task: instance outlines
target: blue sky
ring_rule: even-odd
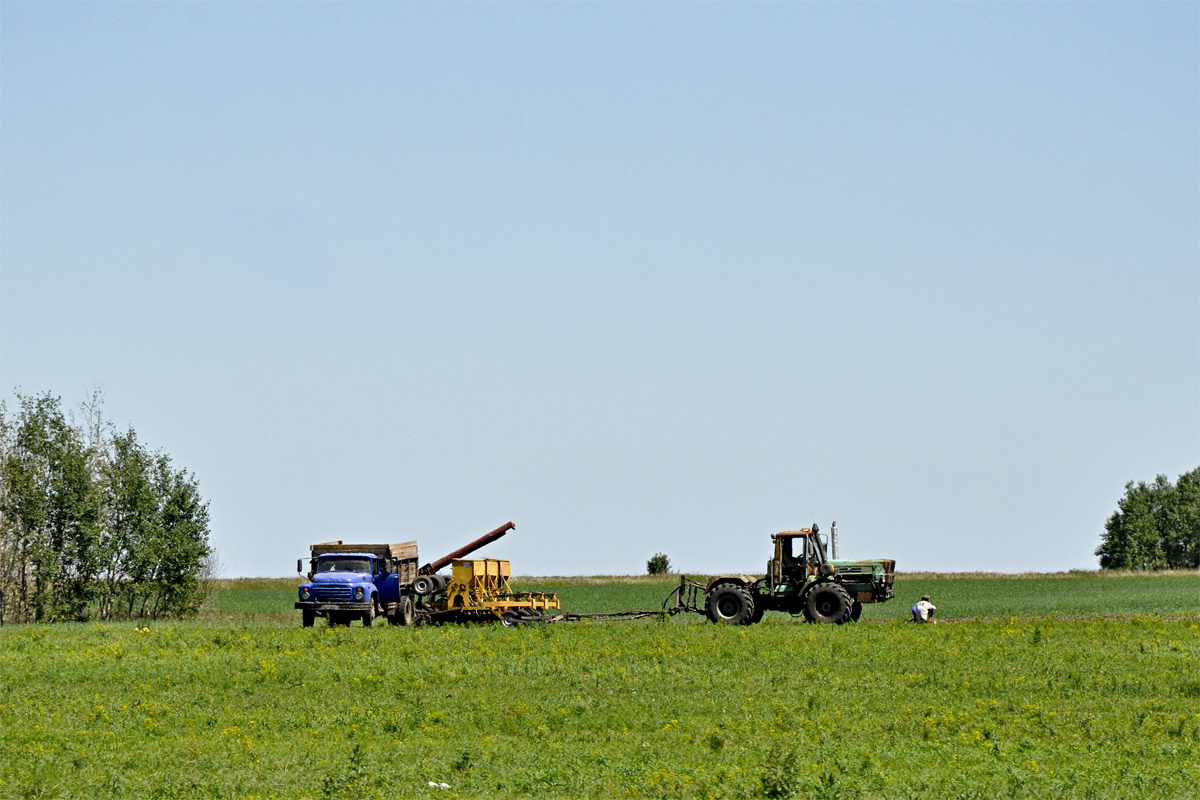
[[[766,562],[770,532],[838,520],[845,556],[898,558],[902,570],[1046,570],[1095,567],[1094,549],[1125,483],[1200,465],[1200,5],[1179,4],[3,4],[0,8],[0,390],[53,391],[71,405],[102,385],[109,415],[195,472],[212,504],[214,540],[230,575],[287,574],[310,541],[416,539],[431,558],[511,518],[518,530],[488,550],[524,573],[637,573],[657,550],[688,571],[754,571]]]

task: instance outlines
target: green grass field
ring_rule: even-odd
[[[924,575],[898,577],[895,601],[865,607],[864,620],[908,619],[910,607],[925,593],[932,596],[942,618],[958,619],[1057,616],[1062,618],[1149,615],[1200,615],[1200,575],[1181,573],[1157,575],[1151,579],[1137,575],[1102,575],[1095,573],[1070,573],[1060,576],[1015,576],[997,577]],[[678,581],[679,576],[643,576],[616,578],[602,576],[585,578],[515,578],[515,588],[557,592],[565,610],[581,613],[602,613],[636,609],[657,610]],[[202,612],[205,618],[298,624],[298,613],[292,609],[297,581],[292,579],[224,580]],[[771,613],[767,618],[788,619],[786,615]]]
[[[898,582],[899,600],[867,611],[878,624],[810,627],[778,614],[750,628],[655,622],[558,625],[513,629],[492,626],[300,628],[287,582],[229,582],[211,598],[200,620],[152,624],[77,624],[0,627],[0,797],[324,798],[515,796],[924,798],[1015,797],[1169,798],[1195,796],[1200,780],[1200,575],[1156,577],[954,578],[919,576]],[[582,612],[658,606],[671,580],[526,579],[525,585],[560,590],[566,608]],[[892,621],[927,591],[947,617],[990,619],[921,627]]]

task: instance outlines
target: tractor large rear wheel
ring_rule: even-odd
[[[749,625],[754,621],[754,599],[745,587],[732,583],[725,583],[717,586],[708,595],[706,601],[706,614],[713,623]]]
[[[852,600],[844,588],[837,584],[828,582],[819,584],[808,592],[804,602],[804,616],[810,622],[842,624],[850,620],[852,607]]]

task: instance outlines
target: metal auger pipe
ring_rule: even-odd
[[[434,561],[423,566],[418,570],[419,574],[434,574],[454,560],[461,558],[504,536],[510,530],[515,529],[514,523],[510,521],[505,524],[486,534],[466,545]]]

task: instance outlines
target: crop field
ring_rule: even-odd
[[[1071,576],[1006,578],[917,576],[897,582],[898,600],[866,611],[863,624],[812,627],[777,614],[750,628],[669,622],[587,623],[507,629],[497,626],[300,628],[286,581],[229,581],[211,597],[200,619],[180,622],[39,625],[0,627],[0,797],[325,798],[531,796],[549,797],[1160,798],[1195,796],[1200,780],[1200,575],[1146,577]],[[525,586],[558,590],[570,610],[583,612],[658,607],[673,579],[525,579]],[[930,593],[949,622],[924,627],[898,622],[920,593]]]
[[[931,594],[942,618],[967,619],[1045,616],[1078,617],[1200,615],[1200,575],[1194,573],[1160,573],[1151,578],[1129,574],[1068,573],[1056,576],[901,575],[896,586],[897,598],[889,603],[865,606],[864,620],[908,619],[911,606],[924,594]],[[615,612],[631,609],[658,609],[679,580],[679,576],[664,576],[541,578],[518,577],[513,580],[516,589],[557,592],[566,610],[581,613]],[[224,580],[204,610],[204,617],[297,625],[297,613],[292,609],[297,581],[292,579]],[[769,611],[767,619],[788,620],[788,616]]]

